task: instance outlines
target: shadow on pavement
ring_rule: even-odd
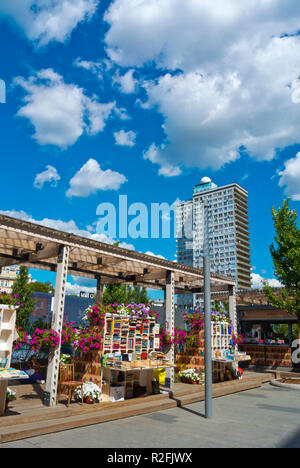
[[[291,436],[283,441],[278,447],[279,448],[300,448],[300,429]]]

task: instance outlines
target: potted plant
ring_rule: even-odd
[[[16,392],[9,388],[7,388],[6,402],[5,407],[5,413],[8,409],[8,406],[10,402],[14,400],[16,397]]]
[[[22,304],[19,299],[19,295],[13,295],[4,291],[0,291],[0,305],[8,306],[10,308],[15,308],[17,309],[25,307]]]
[[[88,382],[83,384],[83,393],[84,401],[88,404],[94,404],[95,402],[99,402],[101,398],[101,390],[99,386],[94,383],[90,382]],[[79,400],[82,400],[81,387],[78,387],[74,392],[74,397]]]
[[[179,373],[179,377],[181,381],[181,382],[185,383],[194,384],[198,384],[200,380],[198,374],[191,369],[186,369],[188,370],[184,370]]]

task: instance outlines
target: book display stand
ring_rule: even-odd
[[[160,342],[160,327],[153,316],[146,319],[130,316],[125,316],[114,314],[106,314],[105,322],[101,331],[103,338],[102,350],[98,352],[92,352],[88,353],[80,352],[75,356],[76,378],[95,383],[102,388],[102,400],[118,401],[131,398],[145,394],[152,394],[152,385],[154,368],[170,367],[166,359],[159,354]]]
[[[16,309],[10,307],[6,305],[0,305],[0,368],[9,368],[11,363],[12,350],[13,346],[14,335],[16,318]],[[0,415],[4,414],[5,408],[6,397],[7,387],[7,381],[3,381],[5,382],[0,382]]]

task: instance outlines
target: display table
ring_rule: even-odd
[[[215,358],[214,357],[213,362],[227,363],[236,362],[240,362],[251,361],[252,357],[247,355],[245,356],[238,356],[233,359],[229,359]]]
[[[0,382],[8,381],[13,380],[22,380],[29,379],[29,378],[28,374],[22,371],[11,368],[9,369],[1,369],[0,367]]]
[[[280,344],[270,344],[246,343],[240,346],[241,350],[252,356],[251,357],[251,364],[259,366],[270,367],[274,368],[279,367],[291,368],[293,366],[292,359],[292,352],[291,347],[287,344],[284,345]]]
[[[102,387],[102,400],[107,399],[111,401],[120,401],[140,396],[149,395],[153,394],[153,374],[156,369],[166,369],[175,368],[175,365],[167,364],[160,364],[155,366],[140,367],[118,366],[102,366],[102,371],[103,379],[105,383]],[[139,395],[135,395],[135,389],[140,388],[141,394]],[[123,376],[119,377],[121,373]]]

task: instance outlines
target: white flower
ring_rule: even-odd
[[[100,400],[101,396],[101,390],[99,386],[91,382],[88,382],[83,384],[83,397],[85,398],[89,397],[95,400],[101,401]],[[78,399],[82,399],[81,388],[82,387],[78,387],[74,392],[74,396]]]

